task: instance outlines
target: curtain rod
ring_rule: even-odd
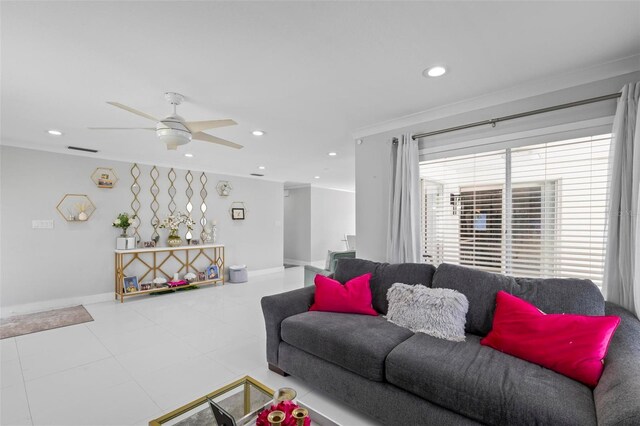
[[[620,92],[611,94],[587,99],[534,110],[511,115],[491,119],[467,124],[424,133],[419,133],[412,136],[413,140],[450,132],[476,127],[486,125],[491,125],[495,127],[496,123],[530,116],[554,111],[608,100],[620,98],[621,94]]]

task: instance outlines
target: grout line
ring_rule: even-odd
[[[19,350],[18,349],[17,339],[14,339],[13,343],[14,343],[16,351],[16,353],[18,357],[18,361],[20,368],[20,372],[22,379],[23,386],[25,397],[27,403],[27,407],[29,412],[29,420],[32,426],[34,422],[33,420],[33,416],[31,410],[31,406],[28,395],[26,381],[24,377],[24,374],[22,366],[22,362]]]
[[[91,336],[99,341],[109,355],[87,362],[37,377],[26,381],[22,367],[22,357],[18,348],[18,338],[13,341],[18,357],[31,424],[34,423],[26,383],[111,358],[115,360],[118,366],[126,372],[127,383],[135,383],[149,399],[157,409],[157,417],[166,411],[149,393],[141,383],[139,378],[125,367],[116,354],[106,346],[99,334],[90,327],[91,324],[107,325],[124,312],[132,313],[149,322],[142,329],[150,329],[155,326],[168,336],[176,338],[194,351],[196,357],[203,356],[234,377],[240,377],[267,364],[255,366],[251,363],[240,363],[238,368],[217,360],[215,354],[221,351],[235,352],[239,355],[244,347],[251,347],[258,343],[263,354],[262,342],[265,340],[264,329],[258,334],[254,319],[261,312],[259,300],[264,296],[292,290],[302,286],[301,274],[292,274],[289,270],[271,275],[256,277],[241,285],[228,285],[216,287],[206,287],[197,292],[187,292],[171,295],[171,302],[166,298],[143,298],[132,300],[125,306],[109,301],[92,304],[96,308],[97,316],[92,323],[80,324],[88,329]],[[174,308],[178,314],[191,311],[212,319],[211,330],[215,331],[228,326],[243,332],[243,339],[232,339],[230,344],[223,345],[214,351],[202,352],[185,341],[181,335],[152,319],[154,313]],[[178,362],[144,374],[152,374],[176,367]],[[208,311],[206,305],[209,301],[223,308],[213,307]],[[238,312],[247,313],[236,320]],[[204,304],[198,303],[202,298],[206,299]],[[116,338],[122,334],[116,333],[112,335]],[[163,335],[160,341],[166,340]],[[133,423],[141,423],[137,420]]]

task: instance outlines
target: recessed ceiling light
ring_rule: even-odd
[[[328,155],[331,156],[337,156],[337,153],[335,152],[329,152]]]
[[[48,130],[47,133],[54,136],[60,136],[64,134],[61,131],[52,129],[50,130]]]
[[[252,131],[252,133],[254,136],[261,136],[265,134],[265,132],[261,130],[256,130]]]
[[[320,176],[314,176],[314,179],[320,179]]]
[[[258,169],[263,170],[265,170],[266,167],[264,166],[258,166]]]
[[[184,156],[190,158],[194,157],[193,156],[193,154],[191,153],[185,153]]]
[[[433,66],[423,71],[423,75],[426,77],[438,77],[444,75],[447,71],[445,67],[443,66]]]

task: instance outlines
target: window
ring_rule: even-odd
[[[423,203],[423,256],[426,262],[437,264],[444,262],[471,266],[485,270],[519,276],[588,278],[599,284],[604,264],[606,193],[610,134],[492,151],[479,154],[447,157],[421,163]]]

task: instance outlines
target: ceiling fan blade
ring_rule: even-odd
[[[198,140],[210,142],[227,146],[233,148],[239,149],[243,148],[243,146],[223,139],[213,136],[203,132],[197,132],[192,134],[192,138]]]
[[[88,127],[88,129],[93,130],[153,130],[157,130],[154,128],[146,128],[126,127]]]
[[[159,121],[158,119],[150,115],[127,106],[117,102],[109,101],[107,103],[114,106],[143,117],[154,121]]]
[[[224,119],[222,120],[214,120],[198,121],[194,121],[186,122],[185,124],[189,129],[193,133],[201,132],[203,130],[224,127],[228,126],[237,125],[235,121],[231,119]]]

